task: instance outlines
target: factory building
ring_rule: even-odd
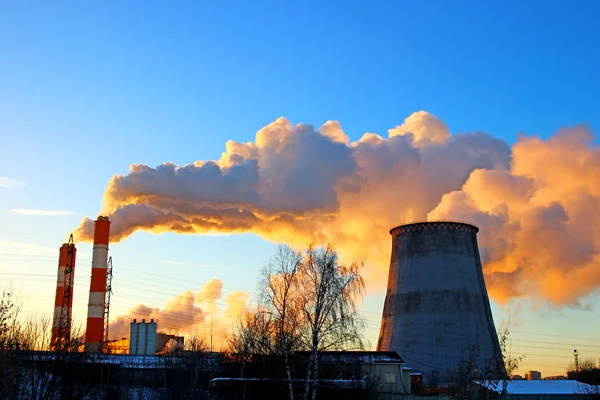
[[[483,373],[491,360],[496,364],[495,371],[499,376],[506,376],[483,275],[477,240],[478,228],[469,223],[449,222],[423,222],[404,225],[391,229],[392,250],[387,289],[377,351],[397,351],[412,369],[423,371],[423,383],[431,384],[451,382],[453,372],[461,362],[470,357],[475,347],[478,346],[477,373]]]
[[[151,319],[150,321],[133,319],[130,324],[130,335],[117,340],[111,340],[107,342],[106,351],[109,354],[125,354],[146,356],[172,354],[182,352],[184,347],[184,337],[160,332],[157,333],[158,325],[157,320]]]
[[[156,352],[156,333],[157,327],[156,322],[152,319],[147,323],[144,318],[139,323],[135,318],[130,324],[129,354],[134,355],[154,355]]]

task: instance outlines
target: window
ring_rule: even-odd
[[[395,377],[396,377],[395,373],[391,373],[387,372],[389,373],[385,373],[385,383],[395,383]]]

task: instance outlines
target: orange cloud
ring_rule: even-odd
[[[372,291],[383,290],[386,281],[391,242],[388,231],[393,226],[415,220],[447,218],[464,220],[481,225],[479,237],[488,288],[492,297],[500,302],[517,297],[528,297],[554,303],[576,305],[600,285],[597,250],[600,246],[598,203],[600,196],[600,154],[590,131],[582,126],[561,129],[548,140],[522,135],[511,148],[503,141],[484,133],[451,134],[442,120],[424,111],[411,114],[401,125],[389,130],[389,138],[367,132],[359,141],[350,142],[337,121],[328,121],[318,129],[306,124],[293,125],[283,117],[257,131],[254,143],[227,142],[225,151],[217,161],[199,161],[183,166],[167,163],[154,168],[144,165],[132,165],[128,175],[116,175],[110,180],[104,196],[102,213],[111,216],[112,241],[119,241],[139,230],[157,233],[168,231],[192,234],[254,232],[267,240],[305,246],[312,242],[332,242],[344,258],[363,258],[366,263],[366,277]],[[75,233],[77,240],[92,240],[93,220],[85,219]]]
[[[477,222],[480,226],[480,244],[485,249],[484,268],[491,295],[501,302],[513,297],[528,297],[545,300],[557,305],[579,306],[583,298],[600,287],[600,207],[600,151],[592,144],[593,136],[583,125],[569,129],[560,129],[556,135],[545,141],[535,137],[522,136],[513,147],[513,160],[509,171],[474,170],[461,189],[445,195],[441,202],[427,217],[432,218],[454,217]]]
[[[208,344],[211,334],[213,338],[213,349],[219,349],[225,345],[227,335],[245,309],[249,297],[247,293],[234,291],[223,297],[222,290],[222,282],[215,278],[210,281],[196,293],[187,290],[171,299],[161,308],[151,307],[141,304],[132,309],[126,314],[113,319],[109,326],[109,334],[111,339],[117,339],[129,336],[129,325],[132,319],[146,319],[146,322],[154,318],[157,322],[157,328],[159,332],[188,336],[193,334],[206,338]]]

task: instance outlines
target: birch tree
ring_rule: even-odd
[[[299,337],[298,328],[301,308],[300,303],[303,299],[298,290],[298,272],[302,262],[302,255],[286,245],[280,245],[275,256],[263,270],[259,293],[260,303],[264,310],[269,315],[269,319],[273,322],[275,341],[277,348],[276,354],[283,356],[289,399],[294,400],[293,384],[290,363],[291,352],[297,347]]]
[[[364,295],[365,289],[365,283],[361,275],[362,263],[353,262],[348,265],[340,265],[337,253],[331,246],[319,247],[311,246],[305,251],[299,270],[297,284],[297,292],[300,296],[300,305],[303,319],[301,331],[304,346],[310,351],[310,356],[305,384],[305,399],[311,398],[315,400],[317,395],[317,384],[319,376],[319,351],[364,349],[362,332],[364,325],[364,321],[360,316],[356,307],[356,301]]]
[[[258,291],[258,303],[255,309],[247,313],[235,331],[230,341],[230,349],[239,355],[256,353],[283,357],[289,400],[294,399],[291,359],[297,350],[306,350],[310,352],[305,380],[304,399],[316,399],[316,389],[319,376],[319,352],[330,350],[345,350],[362,349],[364,321],[356,310],[356,303],[364,294],[365,284],[361,274],[362,263],[354,262],[348,265],[341,265],[334,249],[329,245],[325,247],[310,246],[303,252],[296,251],[287,246],[280,246],[275,255],[262,271]]]

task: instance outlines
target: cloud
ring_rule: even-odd
[[[447,141],[451,135],[449,130],[445,123],[435,116],[425,111],[420,111],[414,113],[405,120],[403,124],[387,131],[390,137],[409,135],[415,146],[419,148],[437,143],[443,143]]]
[[[52,210],[30,209],[11,209],[11,213],[20,215],[35,216],[58,216],[71,215],[74,213],[69,211]]]
[[[157,320],[157,328],[159,332],[189,336],[191,334],[199,334],[207,339],[212,331],[214,347],[219,348],[224,345],[228,330],[236,322],[239,315],[245,310],[249,295],[243,292],[234,291],[223,297],[221,280],[214,278],[195,293],[189,289],[168,300],[162,308],[149,306],[142,304],[135,306],[128,313],[114,318],[109,326],[109,332],[111,339],[115,339],[129,336],[129,328],[131,320],[135,318],[139,321],[153,319]]]
[[[0,241],[0,253],[7,254],[32,255],[55,255],[58,257],[59,248],[57,248],[29,243],[10,241]]]
[[[0,175],[0,188],[13,189],[17,187],[25,186],[25,183],[11,178],[5,177],[1,177]]]
[[[600,284],[600,195],[600,150],[592,144],[593,136],[584,125],[559,130],[554,136],[545,141],[535,137],[522,136],[513,147],[513,160],[511,169],[506,171],[474,170],[461,189],[444,195],[439,205],[429,214],[430,218],[454,217],[477,222],[481,229],[478,237],[483,248],[484,270],[491,296],[501,302],[522,297],[545,300],[555,305],[584,306],[589,295],[598,291]]]
[[[253,142],[243,143],[228,141],[219,159],[178,166],[169,162],[155,167],[133,164],[128,175],[114,175],[109,182],[104,195],[102,213],[110,216],[112,241],[119,241],[138,230],[158,233],[169,231],[190,234],[251,232],[273,242],[286,242],[293,246],[330,242],[340,251],[342,258],[363,258],[366,263],[366,276],[371,292],[384,290],[389,263],[391,239],[388,232],[391,227],[415,220],[449,218],[477,223],[481,228],[479,238],[486,280],[491,296],[499,302],[522,298],[535,299],[557,305],[582,306],[581,300],[600,288],[600,151],[593,141],[593,133],[585,126],[565,127],[547,140],[522,135],[513,146],[486,133],[478,132],[451,135],[445,123],[434,115],[421,110],[406,118],[403,123],[389,130],[387,139],[375,133],[366,133],[357,141],[351,143],[337,121],[329,121],[317,129],[307,124],[294,124],[282,117],[258,131]],[[77,229],[77,238],[90,241],[93,233],[93,221],[85,218]]]
[[[7,255],[30,256],[55,256],[58,261],[59,247],[61,246],[53,247],[24,242],[8,241],[0,241],[0,253]],[[92,254],[91,253],[78,250],[77,253],[77,258],[91,258]]]

